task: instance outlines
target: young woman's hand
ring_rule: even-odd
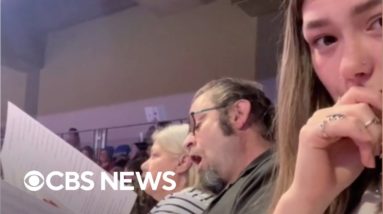
[[[323,213],[334,198],[357,178],[365,167],[371,168],[375,167],[375,156],[381,154],[382,136],[381,116],[382,112],[382,96],[381,92],[358,87],[354,87],[349,90],[338,100],[334,106],[316,111],[313,115],[302,128],[300,132],[299,139],[298,153],[296,163],[296,167],[293,182],[289,189],[282,197],[277,207],[276,211],[282,211],[291,208],[294,209],[294,213]]]

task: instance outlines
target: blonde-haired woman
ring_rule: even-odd
[[[175,189],[170,191],[160,188],[164,185],[168,185],[161,179],[158,186],[159,188],[155,190],[148,188],[146,192],[159,202],[151,211],[150,213],[202,213],[208,206],[212,198],[210,194],[205,193],[198,189],[198,176],[197,171],[186,151],[183,146],[183,142],[187,135],[189,128],[188,124],[180,124],[176,125],[170,125],[162,129],[155,132],[152,136],[153,142],[153,146],[151,147],[149,159],[141,165],[143,173],[151,173],[154,178],[158,172],[172,171],[176,174],[172,178],[176,184]]]
[[[352,213],[375,213],[381,210],[381,172],[381,159],[377,158],[381,155],[382,131],[381,121],[382,109],[382,0],[291,0],[286,2],[284,46],[279,79],[279,95],[277,119],[277,136],[278,144],[277,153],[279,168],[272,206],[273,213],[329,213],[333,214]]]

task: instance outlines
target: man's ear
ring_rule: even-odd
[[[233,104],[231,111],[231,122],[234,129],[239,130],[240,130],[246,127],[248,119],[249,119],[251,111],[251,104],[248,100],[244,99],[240,99]]]
[[[188,155],[182,155],[180,159],[179,158],[178,163],[175,169],[175,173],[180,174],[186,173],[191,167],[193,163],[192,162],[191,157]]]

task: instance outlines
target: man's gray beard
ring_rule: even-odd
[[[225,188],[227,183],[221,178],[220,178],[218,174],[215,170],[211,169],[207,169],[207,170],[200,172],[199,177],[200,175],[200,184],[202,188],[214,194],[218,194],[219,193]]]

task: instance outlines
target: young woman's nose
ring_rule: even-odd
[[[372,57],[367,53],[372,52],[367,50],[372,48],[370,47],[366,47],[360,39],[353,38],[355,39],[349,39],[349,42],[345,42],[342,48],[340,63],[339,68],[340,75],[345,79],[349,87],[354,86],[360,86],[364,84],[372,75],[374,68]]]

